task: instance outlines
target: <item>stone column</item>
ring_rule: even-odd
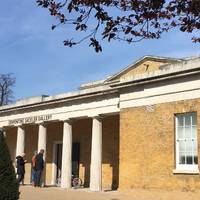
[[[90,182],[90,190],[93,191],[101,191],[102,187],[102,121],[100,117],[95,117],[94,119],[93,117],[92,132],[92,138],[91,157],[91,165]]]
[[[42,148],[44,151],[43,157],[44,161],[44,168],[41,179],[42,179],[41,182],[42,187],[44,187],[46,182],[46,161],[45,163],[46,159],[46,154],[47,138],[47,129],[45,124],[44,123],[40,123],[42,124],[39,124],[38,140],[38,153]]]
[[[25,152],[25,131],[23,126],[18,126],[17,131],[17,137],[16,152],[16,156],[20,155]]]
[[[71,188],[71,184],[72,168],[72,125],[70,121],[64,121],[63,126],[63,144],[62,155],[62,159],[61,182],[61,187],[64,188],[68,189]]]
[[[46,159],[46,151],[47,135],[47,129],[44,123],[40,124],[39,125],[38,140],[38,152],[42,149],[44,150],[44,154],[43,157],[45,161]]]

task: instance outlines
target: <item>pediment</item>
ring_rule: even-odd
[[[162,57],[148,56],[144,56],[144,57],[129,65],[129,66],[112,76],[107,79],[106,82],[118,81],[119,80],[122,78],[125,78],[130,76],[134,76],[140,74],[142,74],[154,71],[159,70],[161,66],[165,65],[170,64],[176,63],[180,61],[179,59],[170,58]]]

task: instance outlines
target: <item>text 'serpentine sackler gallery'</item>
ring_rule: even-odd
[[[111,188],[116,189],[147,188],[191,190],[200,189],[200,178],[199,174],[200,158],[200,57],[179,59],[151,56],[145,56],[118,73],[103,80],[81,85],[79,91],[50,96],[45,95],[19,100],[14,104],[0,107],[0,125],[6,133],[6,138],[14,163],[16,155],[25,152],[28,162],[26,166],[25,183],[30,183],[31,169],[31,158],[34,150],[45,149],[45,157],[46,167],[44,180],[46,185],[55,185],[57,180],[61,176],[61,187],[66,188],[71,187],[71,174],[78,176],[82,179],[85,187],[89,187],[93,191]]]

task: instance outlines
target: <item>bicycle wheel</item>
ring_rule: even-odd
[[[59,176],[56,181],[56,186],[59,187],[61,186],[61,178]]]
[[[73,178],[72,185],[74,187],[81,187],[82,185],[82,180],[79,178]]]

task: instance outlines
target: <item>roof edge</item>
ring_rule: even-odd
[[[143,61],[150,59],[149,60],[165,61],[168,62],[166,61],[170,62],[170,64],[178,62],[184,61],[184,59],[176,58],[166,57],[156,56],[150,55],[146,55],[138,59],[134,62],[130,64],[126,67],[122,69],[122,70],[110,77],[105,80],[105,82],[107,82],[111,81],[115,78],[121,74],[122,74],[132,67],[136,66],[137,65]]]

